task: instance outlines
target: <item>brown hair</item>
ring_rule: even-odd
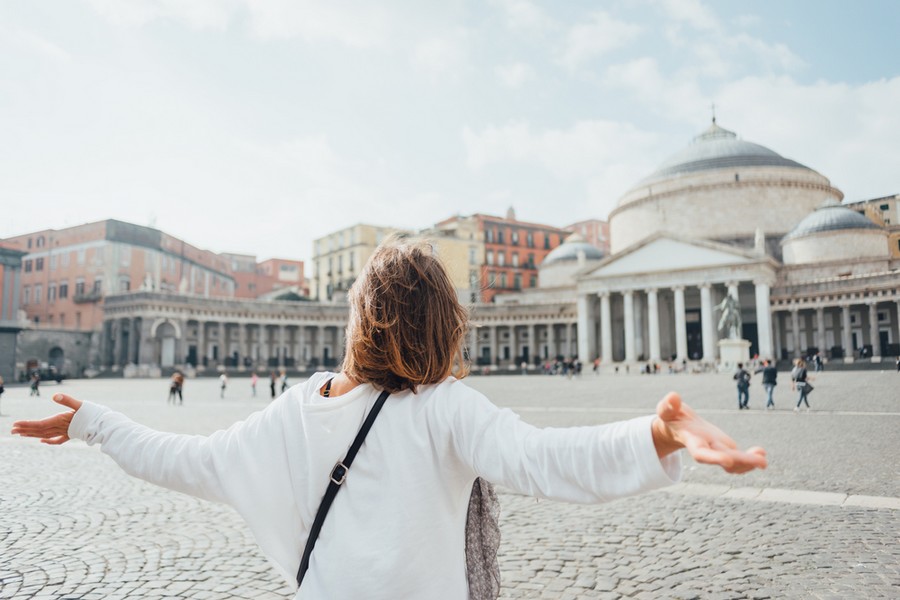
[[[459,303],[455,289],[443,265],[426,241],[391,235],[377,248],[349,292],[350,318],[347,330],[347,344],[343,367],[344,374],[353,381],[370,384],[390,392],[406,390],[416,391],[417,386],[441,382],[450,375],[463,377],[469,372],[462,353],[462,342],[468,326],[468,311]]]

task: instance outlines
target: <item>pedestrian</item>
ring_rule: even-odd
[[[39,373],[36,369],[32,374],[31,378],[30,391],[30,396],[40,396],[39,389],[41,378]]]
[[[275,371],[270,371],[270,386],[271,398],[274,399],[276,398],[276,384],[277,376]]]
[[[183,394],[182,390],[184,381],[184,375],[179,371],[175,371],[172,376],[170,383],[168,402],[175,403],[175,399],[177,395],[179,405],[183,405]]]
[[[228,381],[227,375],[223,372],[220,376],[219,381],[220,379],[220,398],[224,398],[225,393]]]
[[[900,356],[898,356],[896,360],[896,368],[897,372],[900,372]]]
[[[4,380],[2,376],[0,376],[0,402],[2,402],[2,396],[5,390],[4,384]],[[2,410],[0,410],[0,415],[2,415]]]
[[[257,375],[254,371],[251,376],[251,389],[252,397],[255,398],[257,394],[257,389],[258,377]]]
[[[281,371],[280,379],[281,383],[281,393],[283,393],[287,390],[289,386],[286,371]]]
[[[600,369],[600,364],[601,360],[600,357],[596,357],[593,362],[593,371],[595,375],[599,375]]]
[[[519,493],[561,501],[597,503],[670,485],[681,476],[681,447],[697,462],[721,466],[733,474],[767,466],[763,448],[741,451],[726,434],[700,417],[674,391],[660,400],[655,414],[618,423],[588,427],[536,429],[507,409],[500,409],[460,379],[466,375],[463,351],[470,316],[458,300],[454,285],[429,243],[394,236],[377,248],[351,287],[343,371],[317,373],[244,422],[209,436],[156,433],[104,407],[57,393],[54,400],[69,410],[46,420],[15,422],[12,433],[59,445],[72,437],[98,445],[127,472],[162,486],[233,506],[248,524],[262,550],[302,598],[439,598],[444,599],[495,598],[499,595],[498,514],[492,483]],[[466,555],[467,541],[478,547],[478,556]],[[317,539],[323,521],[328,535]],[[335,497],[334,511],[324,515]]]
[[[733,378],[736,382],[737,388],[738,401],[739,409],[749,409],[749,390],[751,377],[750,373],[743,368],[743,363],[738,363]]]
[[[808,401],[808,394],[814,389],[810,382],[811,377],[807,373],[806,363],[801,357],[795,360],[795,366],[791,373],[792,383],[792,389],[799,392],[798,402],[793,412],[799,412],[801,403],[806,404],[806,411],[809,412],[810,408]]]
[[[824,364],[822,359],[820,353],[817,352],[813,358],[815,367],[815,371],[818,372],[824,371]]]
[[[763,361],[763,362],[761,367],[755,372],[762,372],[762,383],[767,395],[766,410],[775,409],[773,394],[774,389],[777,384],[777,369],[771,361],[767,359]]]

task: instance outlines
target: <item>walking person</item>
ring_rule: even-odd
[[[766,392],[767,397],[766,410],[775,409],[773,394],[774,389],[777,384],[777,369],[770,360],[764,360],[761,368],[756,371],[758,372],[762,372],[762,384]]]
[[[807,369],[807,363],[801,358],[795,359],[795,366],[791,373],[792,383],[792,390],[799,391],[798,402],[793,412],[799,412],[801,403],[805,404],[807,413],[811,409],[808,400],[808,394],[812,391],[813,387],[810,383],[811,378],[808,374]]]
[[[255,398],[257,394],[257,390],[258,376],[254,371],[251,375],[251,394],[252,398]]]
[[[183,405],[183,394],[182,390],[184,381],[184,376],[180,371],[176,371],[172,376],[170,383],[168,401],[175,405],[175,399],[177,395],[179,405]]]
[[[270,375],[270,387],[271,399],[276,399],[276,383],[277,377],[275,372],[271,370]]]
[[[4,380],[2,376],[0,376],[0,402],[2,402],[2,396],[5,391],[4,382]],[[2,415],[2,410],[0,410],[0,415]]]
[[[220,379],[220,398],[223,399],[225,394],[226,388],[228,383],[228,379],[227,374],[223,372],[220,376],[219,381]]]
[[[751,376],[749,372],[743,368],[743,363],[738,363],[733,378],[736,382],[737,387],[738,403],[739,409],[749,409],[749,391]]]
[[[280,379],[281,383],[281,393],[283,393],[287,390],[289,386],[288,379],[286,372],[287,371],[281,371]]]
[[[39,389],[41,378],[39,373],[36,369],[32,374],[31,378],[30,391],[29,396],[40,396]]]
[[[391,237],[374,252],[349,292],[350,310],[342,372],[318,372],[245,421],[208,437],[155,432],[104,407],[58,393],[53,399],[68,410],[46,420],[14,422],[12,433],[59,445],[74,437],[98,446],[130,474],[171,489],[231,505],[246,520],[263,552],[290,582],[298,599],[496,598],[500,591],[499,574],[496,499],[490,484],[501,485],[516,492],[560,501],[598,503],[670,485],[681,477],[681,447],[696,460],[738,474],[767,466],[763,448],[740,449],[726,434],[697,415],[674,391],[660,400],[655,414],[617,423],[587,427],[536,429],[507,409],[500,409],[461,380],[468,372],[462,356],[470,316],[458,300],[454,285],[428,243]],[[466,555],[467,539],[478,543],[479,556]],[[329,535],[317,537],[322,522]]]

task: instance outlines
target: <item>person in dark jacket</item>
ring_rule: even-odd
[[[738,363],[736,372],[734,374],[733,378],[736,382],[737,386],[739,409],[749,409],[749,389],[751,377],[750,373],[743,368],[743,363]]]
[[[764,360],[762,366],[756,371],[757,373],[762,372],[762,383],[767,395],[767,400],[766,409],[774,409],[773,393],[774,389],[777,384],[777,370],[772,361]]]
[[[812,378],[808,375],[807,368],[807,363],[801,358],[795,360],[795,366],[791,373],[792,381],[792,389],[799,391],[799,396],[797,405],[793,411],[799,412],[801,403],[805,403],[807,412],[811,409],[808,400],[808,394],[813,389],[809,382]]]

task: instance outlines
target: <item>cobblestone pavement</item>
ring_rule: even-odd
[[[503,598],[900,598],[900,461],[897,450],[900,439],[900,375],[891,372],[821,373],[810,399],[814,411],[795,415],[786,381],[776,393],[777,411],[765,411],[759,384],[751,388],[751,411],[737,411],[730,375],[584,377],[572,380],[558,377],[473,377],[470,382],[499,404],[513,407],[527,420],[543,427],[600,423],[648,413],[666,390],[677,389],[700,413],[732,432],[741,446],[760,444],[770,450],[769,470],[736,478],[687,462],[684,486],[599,506],[579,506],[540,501],[501,491]],[[48,396],[59,390],[107,404],[151,426],[172,431],[207,434],[265,406],[267,398],[250,399],[247,379],[232,378],[225,400],[219,400],[216,380],[188,380],[183,408],[165,405],[166,381],[76,381],[44,386],[42,398],[29,398],[27,388],[6,388],[0,415],[0,598],[208,598],[289,598],[289,591],[258,551],[245,526],[231,509],[158,488],[126,476],[104,454],[77,441],[54,448],[8,435],[12,421],[55,413]]]

